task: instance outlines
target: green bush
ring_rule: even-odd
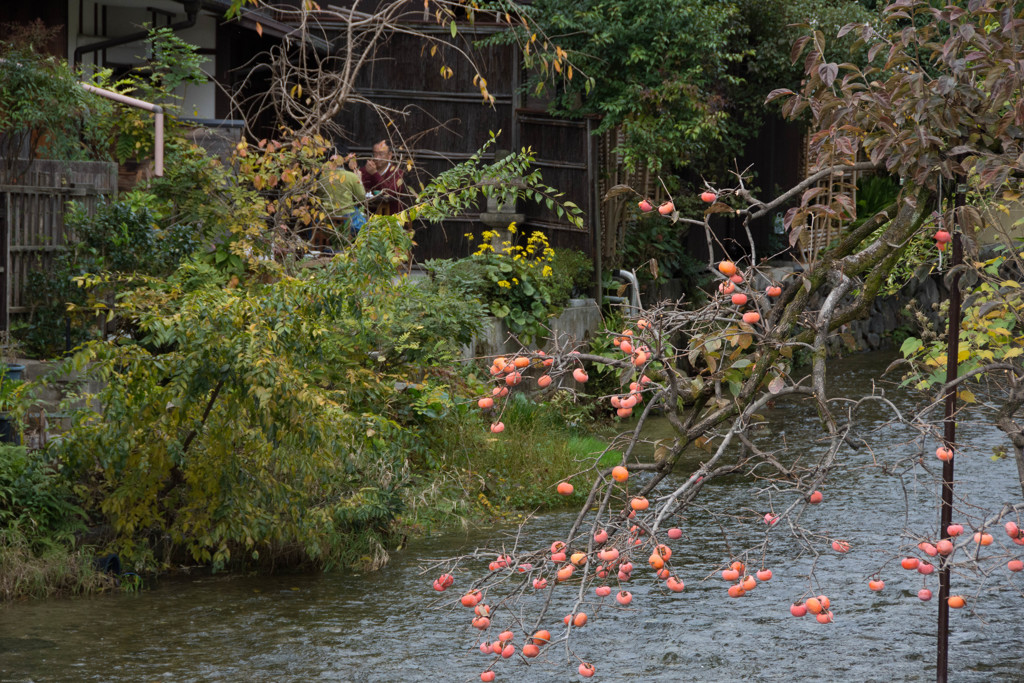
[[[470,336],[479,317],[480,306],[426,289],[396,275],[412,242],[394,219],[379,219],[363,228],[353,248],[326,265],[267,283],[254,279],[236,287],[201,263],[187,262],[169,279],[152,278],[119,299],[119,314],[133,321],[132,336],[86,343],[69,365],[92,372],[105,386],[75,417],[74,427],[52,450],[78,483],[94,524],[110,524],[116,537],[112,548],[136,569],[162,566],[178,551],[216,568],[241,562],[269,561],[285,553],[322,567],[354,563],[382,565],[394,518],[401,510],[413,455],[424,450],[422,425],[457,413],[452,365],[458,339]],[[169,538],[171,550],[152,542]]]
[[[110,158],[105,142],[110,132],[103,127],[111,119],[112,103],[90,94],[80,87],[75,73],[64,61],[47,55],[42,46],[55,35],[55,29],[47,29],[39,23],[10,27],[6,40],[0,41],[0,160],[3,172],[15,178],[27,169],[27,165],[18,163],[19,158],[33,159],[40,158],[76,160]]]
[[[153,29],[148,38],[153,56],[146,66],[115,82],[109,70],[90,75],[93,84],[162,104],[166,112],[165,177],[153,180],[149,190],[139,189],[110,201],[100,203],[92,217],[76,204],[66,217],[69,251],[58,254],[51,268],[34,268],[29,273],[26,290],[29,317],[15,322],[13,331],[30,357],[53,357],[64,351],[68,338],[72,347],[101,334],[100,316],[105,314],[116,293],[128,287],[123,281],[125,274],[166,275],[220,231],[238,211],[238,203],[224,197],[229,177],[218,162],[180,136],[183,129],[175,116],[178,99],[171,92],[183,83],[203,83],[202,56],[167,29]],[[38,47],[53,35],[39,25],[14,29],[8,42],[0,41],[0,112],[0,159],[6,160],[9,174],[20,170],[11,167],[27,140],[30,158],[41,156],[62,159],[146,158],[154,145],[151,113],[111,103],[80,88],[76,73],[63,61],[43,56]],[[117,273],[121,282],[88,293],[73,281],[86,274]]]
[[[45,542],[69,538],[82,527],[82,510],[74,505],[71,488],[67,480],[61,476],[57,468],[43,459],[38,452],[30,452],[20,446],[0,445],[0,529],[19,530],[29,535],[34,542]]]
[[[571,295],[585,291],[592,274],[592,264],[584,253],[569,249],[551,249],[543,233],[534,232],[524,245],[516,245],[509,241],[496,250],[490,242],[497,234],[489,231],[483,234],[483,241],[472,256],[459,260],[431,260],[424,263],[435,286],[477,299],[485,304],[492,315],[505,321],[512,332],[527,342],[545,335],[545,322],[567,303]]]
[[[80,205],[73,202],[66,218],[68,233],[74,237],[67,250],[58,254],[51,271],[39,267],[30,272],[27,280],[26,297],[30,310],[26,320],[15,323],[13,333],[30,357],[56,357],[64,351],[66,342],[66,325],[70,319],[72,347],[100,334],[100,317],[110,305],[118,292],[131,286],[132,280],[141,275],[168,275],[199,247],[201,225],[165,220],[155,211],[159,206],[159,197],[143,190],[134,190],[113,201],[100,200],[91,216]],[[76,281],[84,275],[107,273],[110,282],[103,286],[86,289]]]
[[[77,547],[76,535],[84,529],[83,512],[75,503],[71,485],[54,464],[43,458],[40,452],[31,452],[20,446],[0,445],[0,600],[89,592],[106,587],[110,582],[93,569],[91,552]]]
[[[593,263],[590,257],[583,252],[574,249],[554,248],[553,258],[551,262],[552,280],[550,287],[553,306],[564,306],[570,298],[584,298],[590,295],[590,290],[593,284]]]
[[[282,218],[286,197],[266,198],[252,189],[295,168],[288,159],[256,164],[232,177],[198,155],[184,154],[182,191],[161,181],[105,207],[82,228],[82,243],[68,253],[69,266],[93,271],[75,278],[86,298],[73,311],[110,310],[106,336],[84,342],[61,370],[98,380],[99,392],[68,398],[73,427],[47,451],[74,489],[89,526],[110,529],[109,547],[136,571],[198,561],[213,567],[305,565],[325,567],[354,564],[375,567],[385,563],[398,516],[423,499],[432,479],[451,481],[460,476],[465,448],[487,434],[479,413],[465,397],[480,392],[470,364],[460,363],[461,349],[485,323],[485,306],[464,291],[470,281],[456,276],[425,286],[401,275],[413,243],[402,222],[411,215],[372,218],[351,247],[325,263],[301,263],[283,235],[281,221],[315,219],[314,211]],[[313,160],[317,150],[299,140],[265,146],[258,159],[286,150]],[[549,260],[552,250],[534,240],[522,252]],[[193,240],[183,248],[170,236],[177,225]],[[450,184],[436,191],[455,196],[464,189]],[[550,278],[536,257],[536,277]],[[451,488],[441,496],[460,505]],[[513,255],[502,259],[523,266]]]

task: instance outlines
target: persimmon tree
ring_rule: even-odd
[[[993,423],[1008,437],[1017,468],[1019,481],[1024,489],[1024,430],[1020,423],[1020,411],[1024,403],[1023,367],[1019,359],[1024,355],[1024,298],[1022,288],[1024,277],[1024,243],[1005,229],[991,250],[957,271],[961,273],[970,292],[964,307],[964,319],[960,329],[958,359],[960,370],[956,385],[958,399],[969,405],[982,407],[986,404],[994,411]],[[909,364],[902,383],[921,391],[934,391],[946,388],[944,369],[948,353],[945,342],[933,327],[924,322],[918,336],[909,337],[899,349]],[[1008,455],[1006,447],[996,448],[992,457],[995,461]],[[1006,192],[1008,198],[1016,198],[1017,192]],[[1006,203],[1001,197],[996,206]]]
[[[1024,75],[1014,66],[1024,35],[1024,18],[1017,4],[1005,0],[972,0],[967,7],[936,7],[921,0],[899,0],[883,10],[880,24],[847,25],[838,33],[856,37],[856,47],[867,49],[868,66],[826,60],[826,41],[821,31],[804,37],[794,46],[793,59],[802,59],[807,77],[801,90],[778,89],[768,98],[784,100],[783,111],[788,117],[807,116],[811,127],[812,175],[780,196],[764,200],[751,191],[741,172],[732,185],[707,188],[704,220],[681,217],[670,204],[661,208],[667,220],[686,220],[707,230],[707,216],[720,211],[750,221],[796,202],[786,213],[786,226],[793,242],[814,218],[841,222],[848,227],[803,272],[772,282],[770,273],[761,269],[751,247],[751,259],[708,264],[719,280],[718,294],[704,307],[664,304],[641,311],[630,329],[608,331],[621,354],[594,355],[553,339],[553,354],[524,350],[513,358],[497,358],[493,432],[513,439],[500,422],[501,400],[527,380],[524,370],[533,366],[552,385],[578,390],[587,381],[586,363],[599,363],[620,371],[620,391],[607,397],[622,418],[638,414],[634,427],[612,445],[622,449],[618,467],[600,466],[598,458],[581,470],[581,478],[591,484],[573,524],[552,546],[498,553],[489,573],[474,579],[461,604],[476,607],[474,626],[486,630],[500,605],[505,619],[528,636],[546,621],[553,591],[571,590],[574,605],[557,640],[583,676],[594,675],[571,649],[574,630],[587,622],[580,606],[595,581],[616,576],[627,582],[636,568],[650,566],[670,591],[684,590],[673,573],[667,528],[694,505],[708,485],[727,475],[740,475],[764,481],[765,543],[788,530],[793,540],[815,554],[815,532],[800,523],[805,507],[822,502],[823,490],[845,450],[865,446],[857,416],[868,403],[890,411],[893,421],[908,430],[907,441],[888,455],[887,468],[918,468],[932,450],[941,462],[961,448],[937,430],[937,407],[966,378],[933,381],[940,398],[913,414],[902,411],[880,392],[858,397],[832,395],[828,384],[828,341],[844,324],[866,317],[890,274],[915,238],[934,232],[939,245],[965,246],[970,259],[981,214],[970,206],[948,205],[952,189],[970,185],[973,194],[985,196],[1015,188],[1021,176],[1024,112],[1015,95]],[[903,529],[904,567],[979,575],[988,573],[981,548],[995,542],[988,529],[1006,523],[1000,544],[983,551],[994,559],[1024,544],[1018,518],[1024,503],[996,504],[973,514],[977,545],[951,525],[938,531]],[[757,415],[768,403],[789,402],[805,407],[820,421],[824,444],[820,458],[791,453],[758,437],[754,429]],[[1012,421],[1021,407],[1017,398],[1024,373],[1012,334],[997,333],[998,360],[970,369],[971,377],[998,373],[1011,392],[1000,402],[1000,418]],[[891,174],[900,180],[897,201],[869,216],[858,216],[851,194],[850,171]],[[645,422],[662,412],[676,431],[651,462],[635,461]],[[763,547],[733,549],[735,565],[725,569],[735,598],[758,582],[748,571]],[[526,615],[519,596],[539,588],[550,591],[539,610]],[[824,596],[793,607],[813,612],[825,624],[833,618]],[[444,573],[434,589],[446,589],[463,559],[450,559],[431,568]],[[685,448],[707,449],[707,458],[695,468],[682,467]],[[999,316],[1017,303],[1001,302],[1003,308],[980,309]],[[961,596],[950,596],[948,606],[957,609],[966,603]],[[647,473],[636,485],[627,487],[634,473]],[[995,291],[1013,298],[1011,283]],[[832,546],[838,552],[850,549],[837,539]],[[1008,571],[1018,571],[1021,563],[1010,559]],[[509,632],[497,638],[502,653]],[[800,366],[793,361],[800,354],[809,361]]]

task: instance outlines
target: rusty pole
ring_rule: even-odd
[[[940,537],[946,539],[950,538],[947,529],[952,522],[955,451],[953,447],[955,440],[955,416],[957,400],[956,387],[947,389],[945,397],[943,446],[954,451],[954,457],[943,463],[940,522]],[[948,654],[950,577],[949,556],[945,556],[941,562],[938,604],[937,642],[937,661],[936,680],[940,683],[946,683],[948,675]],[[950,292],[947,337],[947,365],[946,384],[953,382],[958,376],[959,335],[961,324],[961,295],[959,287],[960,275],[958,271],[950,286]],[[964,185],[958,185],[955,196],[952,238],[952,255],[950,266],[954,268],[963,263],[963,247],[958,227],[960,210],[964,206],[966,189]]]

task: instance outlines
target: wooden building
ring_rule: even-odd
[[[389,138],[397,155],[414,163],[406,179],[413,191],[433,176],[467,159],[489,139],[490,131],[500,131],[499,150],[532,149],[546,184],[557,188],[585,212],[584,231],[572,226],[543,204],[521,202],[515,209],[524,215],[522,231],[543,230],[553,246],[575,248],[590,254],[598,268],[617,253],[625,230],[624,208],[637,200],[631,195],[603,199],[610,188],[623,182],[656,199],[658,183],[643,173],[626,176],[613,153],[616,133],[594,136],[599,120],[556,118],[546,112],[546,102],[522,94],[522,59],[515,44],[479,46],[479,41],[506,29],[502,24],[459,19],[454,40],[449,25],[424,14],[421,2],[407,2],[409,12],[401,19],[416,32],[393,32],[386,37],[375,58],[357,76],[359,95],[403,113],[386,122],[370,107],[354,103],[343,110],[337,121],[348,134],[351,148],[366,159],[375,141]],[[248,5],[236,20],[223,19],[231,0],[38,0],[32,3],[0,3],[0,22],[42,19],[48,24],[65,26],[51,50],[73,61],[118,69],[130,68],[144,58],[143,23],[171,27],[186,41],[198,45],[216,82],[183,90],[183,113],[211,127],[229,125],[240,117],[228,95],[243,86],[260,89],[261,54],[270,47],[297,37],[296,12],[301,0],[273,0],[254,10]],[[416,228],[416,259],[466,256],[474,247],[465,235],[486,230],[479,217],[488,207],[481,205],[476,210],[436,225],[421,224]],[[345,10],[370,12],[394,0],[340,1],[324,5],[322,50],[343,46]],[[471,53],[487,82],[494,103],[485,103],[473,79],[475,72],[446,47],[433,56],[422,38],[412,33],[437,35]],[[792,136],[788,131],[777,148],[773,132],[767,143],[754,146],[762,157],[773,149],[770,167],[799,168],[783,158],[792,151]],[[726,218],[715,217],[715,229],[726,239],[743,231]],[[706,257],[705,239],[691,230],[690,248],[696,258]],[[755,231],[760,251],[768,246],[770,224]],[[442,76],[441,65],[452,66],[450,77]]]
[[[473,47],[476,42],[505,27],[478,22],[471,26],[460,26],[457,39],[474,52],[494,100],[492,104],[484,103],[470,67],[460,68],[450,50],[441,50],[432,58],[419,37],[393,34],[382,47],[379,59],[360,74],[358,89],[367,99],[408,113],[394,122],[398,132],[392,131],[370,106],[354,105],[341,114],[340,123],[351,135],[353,151],[366,155],[375,141],[390,138],[396,151],[407,153],[415,165],[406,178],[414,190],[442,171],[469,159],[488,140],[491,132],[501,133],[491,155],[526,148],[532,149],[545,183],[559,190],[586,213],[586,230],[577,229],[545,205],[522,201],[515,209],[526,216],[522,229],[544,231],[552,245],[592,252],[597,228],[596,182],[599,168],[599,142],[591,133],[595,123],[592,119],[568,120],[548,116],[542,103],[528,102],[519,91],[522,76],[518,49],[513,45]],[[468,213],[438,225],[420,225],[416,234],[418,259],[464,256],[474,249],[464,235],[486,230],[477,213]],[[449,35],[449,28],[428,20],[416,26],[417,31]],[[453,64],[453,74],[445,79],[440,72],[442,64]]]

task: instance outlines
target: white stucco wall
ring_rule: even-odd
[[[68,52],[69,60],[78,47],[139,31],[152,19],[149,7],[174,12],[169,22],[176,23],[186,19],[183,5],[173,0],[115,0],[111,3],[100,0],[69,0]],[[202,86],[187,85],[176,90],[175,94],[183,98],[180,103],[182,117],[215,118],[215,86],[212,79],[216,71],[215,55],[204,55],[203,69],[211,80]],[[176,32],[181,39],[200,48],[211,50],[215,48],[217,16],[201,10],[195,26]],[[105,50],[107,62],[141,64],[147,54],[145,42],[138,41]],[[96,64],[98,60],[103,67],[103,53],[84,54],[82,62],[87,65]],[[167,25],[168,20],[160,15],[159,26]],[[102,12],[106,6],[106,26],[104,31]]]

